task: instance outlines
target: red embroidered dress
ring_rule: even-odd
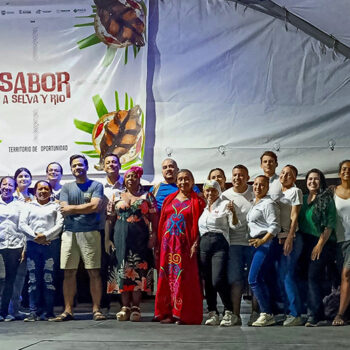
[[[163,205],[158,234],[158,238],[160,245],[160,262],[158,284],[155,305],[155,317],[160,320],[170,317],[176,318],[186,324],[201,324],[203,315],[202,295],[196,254],[190,259],[190,248],[198,237],[198,219],[205,205],[203,200],[201,199],[193,192],[190,200],[186,200],[182,202],[175,198],[177,193],[171,195],[166,198]]]

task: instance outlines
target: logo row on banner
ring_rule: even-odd
[[[79,15],[88,13],[91,9],[91,6],[78,6],[70,5],[60,6],[44,5],[40,6],[36,5],[37,6],[0,6],[0,18],[6,18],[10,19],[17,18],[35,18],[62,17],[73,17]]]

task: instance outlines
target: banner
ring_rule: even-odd
[[[0,175],[13,174],[18,167],[27,167],[36,175],[44,175],[47,163],[57,161],[62,164],[65,174],[70,174],[69,156],[78,153],[84,153],[89,161],[89,174],[98,174],[103,169],[101,161],[104,155],[111,152],[119,154],[124,170],[135,164],[142,165],[144,151],[146,114],[147,20],[148,1],[134,0],[92,1],[62,2],[39,5],[0,6],[1,52],[0,83],[0,147],[2,158],[0,165]]]

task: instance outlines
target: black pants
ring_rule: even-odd
[[[325,288],[326,267],[336,259],[336,243],[328,240],[323,248],[319,259],[312,261],[311,258],[311,254],[313,249],[317,243],[319,238],[308,234],[303,234],[303,252],[308,258],[308,294],[307,303],[310,314],[318,321],[325,319],[323,301],[323,299],[326,293]]]
[[[218,292],[226,310],[232,311],[232,303],[230,295],[230,288],[228,284],[227,273],[227,266],[229,245],[222,233],[208,232],[200,238],[200,265],[202,276],[205,282],[205,293],[209,311],[217,311],[217,294]]]
[[[7,316],[8,312],[9,303],[11,299],[13,291],[13,286],[16,278],[17,270],[21,258],[22,248],[14,249],[9,249],[0,249],[0,255],[2,255],[3,261],[5,268],[5,278],[3,290],[2,294],[0,314],[3,318]]]

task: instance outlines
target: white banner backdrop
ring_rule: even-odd
[[[65,173],[70,173],[68,159],[71,154],[85,152],[90,162],[90,173],[94,176],[103,173],[99,170],[99,152],[115,151],[122,155],[125,169],[133,164],[144,164],[146,180],[157,182],[160,178],[160,163],[166,156],[174,157],[180,166],[193,170],[197,182],[203,182],[211,168],[222,167],[229,177],[233,165],[241,163],[248,167],[252,177],[260,173],[259,157],[264,150],[273,150],[278,154],[280,167],[288,163],[296,165],[302,174],[312,167],[318,167],[331,176],[336,174],[338,161],[349,157],[350,104],[349,99],[350,64],[330,49],[323,53],[317,41],[291,26],[286,31],[284,22],[224,0],[157,1],[115,0],[115,4],[135,9],[129,21],[137,17],[142,23],[130,33],[128,25],[113,15],[112,22],[104,14],[109,13],[110,1],[95,1],[101,8],[94,8],[94,0],[59,1],[25,0],[0,2],[0,141],[0,175],[13,174],[17,167],[26,166],[36,175],[43,175],[47,163],[55,160],[63,164]],[[109,31],[131,37],[128,48],[114,48],[101,42],[101,37],[109,44],[112,39]],[[141,106],[129,113],[109,114],[119,109],[128,111],[135,105]],[[119,128],[126,115],[133,123]],[[97,9],[101,11],[98,21],[94,19]],[[101,22],[109,28],[101,31]],[[95,31],[94,20],[99,30]]]
[[[68,157],[75,153],[85,153],[90,163],[90,174],[100,173],[100,153],[118,152],[126,169],[134,164],[142,164],[145,137],[144,133],[145,125],[147,59],[147,1],[123,0],[111,5],[99,1],[100,7],[92,1],[61,1],[31,4],[15,2],[0,7],[0,33],[1,55],[0,78],[0,125],[1,175],[13,174],[16,168],[24,166],[30,169],[34,175],[44,175],[47,163],[57,161],[63,165],[65,174],[70,174]]]
[[[275,150],[279,159],[279,168],[288,163],[295,164],[303,174],[312,167],[318,167],[330,175],[336,175],[338,161],[350,157],[349,147],[350,113],[350,64],[330,49],[324,55],[317,41],[289,25],[287,32],[283,22],[253,10],[245,8],[230,1],[215,0],[209,1],[196,0],[186,1],[168,0],[158,2],[153,21],[159,20],[155,49],[149,48],[149,59],[159,60],[153,83],[153,91],[157,121],[156,126],[155,154],[156,164],[168,153],[178,160],[179,165],[194,170],[196,182],[203,182],[211,168],[222,167],[230,177],[232,166],[241,162],[248,167],[252,177],[260,173],[259,156],[266,150]]]

